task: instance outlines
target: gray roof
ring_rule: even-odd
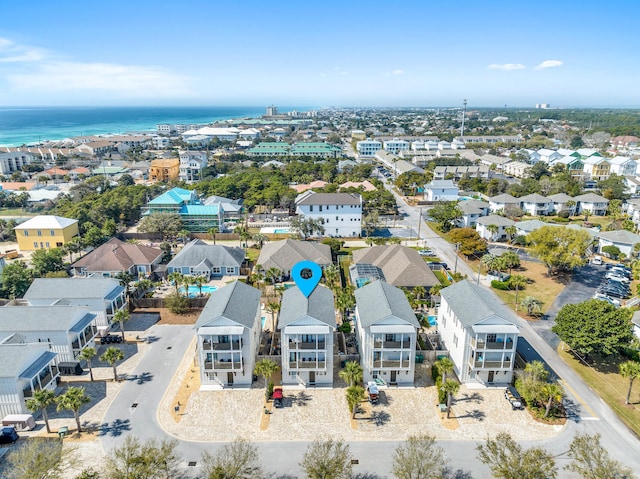
[[[355,291],[356,302],[359,314],[359,320],[363,327],[368,327],[374,324],[384,321],[385,324],[398,324],[398,322],[406,322],[419,329],[420,325],[408,301],[404,292],[400,289],[390,285],[383,281],[379,280],[368,284],[360,288]]]
[[[556,193],[558,194],[549,195],[547,198],[552,201],[556,203],[565,203],[574,199],[572,197],[565,193]]]
[[[633,314],[632,319],[632,323],[638,327],[640,328],[640,311],[635,311]]]
[[[361,205],[361,198],[359,194],[341,193],[316,193],[309,190],[312,194],[304,193],[296,198],[296,205]]]
[[[511,195],[505,193],[490,198],[490,201],[494,203],[514,204],[518,204],[520,201],[516,198]]]
[[[464,200],[458,202],[458,206],[462,212],[466,215],[471,214],[481,214],[485,209],[489,208],[489,204],[485,202],[477,200]]]
[[[549,198],[536,193],[526,195],[519,198],[520,202],[533,203],[548,203],[552,201]]]
[[[257,312],[260,307],[260,303],[261,291],[240,281],[236,281],[213,292],[210,297],[195,324],[196,328],[206,326],[220,318],[224,318],[251,329],[257,319]]]
[[[491,225],[502,226],[506,227],[515,225],[516,223],[508,218],[498,215],[491,215],[487,216],[481,217],[477,219],[477,223],[483,225]]]
[[[235,266],[240,267],[244,261],[245,253],[243,249],[238,247],[231,247],[220,245],[210,245],[200,240],[196,239],[190,242],[168,263],[168,267],[176,268],[185,267],[194,267],[202,262],[206,260],[214,266]]]
[[[385,278],[388,283],[394,286],[404,286],[409,287],[422,286],[429,290],[433,285],[440,284],[438,280],[422,258],[416,250],[400,245],[382,245],[353,251],[353,263],[359,263],[370,264],[379,267],[383,272]]]
[[[580,195],[573,198],[573,200],[577,202],[598,203],[607,203],[610,201],[604,197],[601,196],[594,193],[588,193],[586,194]]]
[[[449,180],[444,179],[446,180],[433,180],[425,185],[425,188],[457,188],[453,181],[449,179]]]
[[[87,326],[96,318],[95,314],[91,313],[87,307],[77,306],[68,306],[8,306],[0,307],[0,332],[40,331],[70,331],[79,332]]]
[[[515,324],[512,320],[514,313],[510,310],[499,300],[495,294],[490,291],[467,280],[464,280],[441,290],[441,297],[446,300],[449,307],[454,311],[457,318],[465,328],[492,317],[498,317],[502,319]]]
[[[0,377],[5,378],[15,378],[19,376],[29,368],[33,364],[38,363],[41,359],[45,359],[54,353],[49,352],[47,346],[40,344],[2,344],[0,347]],[[33,358],[37,350],[41,351],[40,356],[36,356],[35,361]]]
[[[615,243],[633,245],[640,242],[640,236],[629,231],[625,230],[618,230],[614,231],[601,232],[596,236]]]
[[[547,226],[558,226],[553,224],[547,223],[537,219],[529,220],[517,222],[515,225],[518,229],[527,233],[534,231],[542,227]]]
[[[284,272],[289,272],[296,263],[305,260],[313,261],[322,267],[332,264],[331,248],[327,245],[310,241],[302,241],[290,239],[266,243],[263,247],[256,263],[260,265],[265,270],[274,267],[279,269]]]
[[[286,290],[283,295],[278,323],[278,328],[281,329],[293,323],[299,322],[299,325],[313,324],[317,321],[326,324],[332,328],[336,328],[336,322],[334,306],[334,297],[332,291],[323,285],[318,285],[308,298],[304,296],[298,287],[293,287]]]
[[[125,290],[119,283],[118,280],[111,278],[37,278],[33,282],[24,296],[26,300],[73,298],[73,299],[96,298],[102,299],[119,294]]]

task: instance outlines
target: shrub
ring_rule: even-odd
[[[426,344],[423,338],[419,335],[417,337],[417,341],[419,345],[422,350],[426,350],[427,349]]]
[[[559,215],[558,217],[554,219],[554,222],[557,223],[569,223],[570,221],[570,219],[565,217],[563,217]]]
[[[492,280],[491,283],[491,287],[498,290],[509,290],[510,288],[508,282],[499,281],[497,280]]]
[[[558,216],[558,218],[568,219],[570,216],[570,211],[568,210],[562,210],[564,211],[560,211],[557,216]]]
[[[274,382],[270,381],[268,384],[266,395],[267,395],[267,400],[271,398],[273,394],[274,388]]]
[[[437,363],[434,363],[431,368],[431,375],[433,380],[436,381],[437,381],[437,379],[442,377],[442,374],[439,367],[438,367]]]
[[[166,298],[165,303],[171,312],[175,314],[186,314],[189,310],[190,306],[190,302],[188,298],[175,293],[174,293]]]
[[[338,331],[345,333],[350,333],[351,331],[351,325],[348,321],[344,321],[338,328]]]

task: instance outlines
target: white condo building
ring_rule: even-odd
[[[303,193],[296,198],[296,213],[306,218],[323,220],[325,235],[333,237],[355,237],[360,236],[362,227],[362,198],[360,194],[337,193],[316,193],[310,190]]]

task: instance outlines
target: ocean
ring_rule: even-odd
[[[265,114],[265,107],[63,107],[44,107],[6,108],[0,107],[0,146],[19,146],[47,140],[61,140],[69,137],[102,134],[120,134],[128,132],[156,131],[156,125],[160,123],[186,123],[203,124],[218,120],[249,117],[258,117]],[[280,111],[285,112],[291,110],[306,111],[307,108],[295,107],[281,107]]]

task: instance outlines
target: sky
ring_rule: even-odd
[[[305,1],[153,0],[114,0],[97,2],[61,0],[0,1],[0,106],[239,106],[264,104],[330,106],[459,106],[467,98],[468,107],[527,106],[548,102],[553,107],[640,107],[640,36],[637,32],[640,4],[638,0],[583,1],[565,0],[510,1],[474,0],[445,1]]]

